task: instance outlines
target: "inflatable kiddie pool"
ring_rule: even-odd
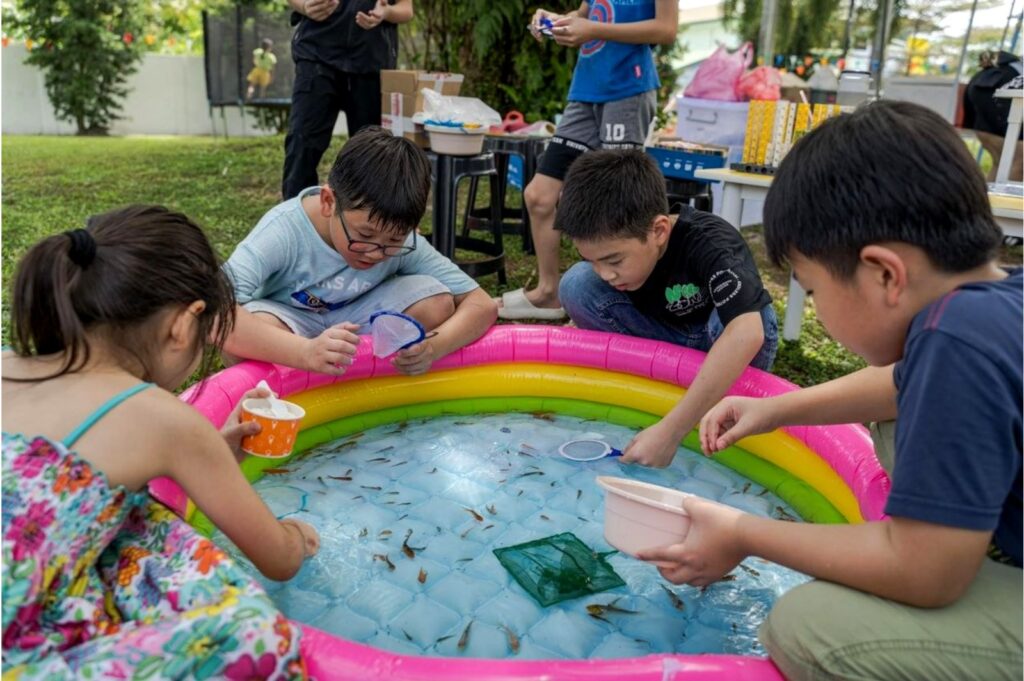
[[[243,394],[264,379],[276,393],[303,407],[306,413],[293,455],[356,432],[399,421],[448,414],[523,411],[547,411],[642,428],[670,410],[694,378],[705,354],[666,343],[562,327],[517,325],[495,327],[476,342],[436,363],[430,373],[416,377],[398,376],[388,362],[375,359],[365,338],[349,371],[341,378],[248,361],[212,376],[197,395],[191,390],[182,396],[219,427]],[[321,681],[350,679],[514,681],[519,679],[660,680],[678,678],[705,680],[782,679],[776,668],[768,659],[742,656],[661,654],[629,659],[516,661],[399,655],[341,638],[303,624],[302,648],[310,676]],[[861,425],[792,427],[747,439],[715,456],[716,460],[775,493],[810,522],[858,522],[881,519],[890,481],[875,458],[869,434]],[[151,484],[152,494],[205,533],[213,528],[173,481],[162,479]],[[729,394],[763,397],[794,390],[795,386],[771,374],[748,367]],[[250,458],[241,465],[250,482],[259,478],[264,468],[280,465],[282,461]],[[695,433],[683,445],[699,452]]]

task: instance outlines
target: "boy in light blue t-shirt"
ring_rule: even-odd
[[[387,310],[403,312],[419,321],[432,334],[427,339],[398,353],[392,361],[398,371],[411,375],[427,372],[432,362],[479,338],[495,320],[496,306],[477,283],[415,233],[425,211],[430,182],[429,163],[424,153],[409,141],[372,126],[353,136],[339,153],[325,186],[311,187],[269,210],[224,265],[239,304],[235,326],[224,345],[228,358],[258,359],[323,373],[340,374],[351,364],[359,341],[357,335],[375,311]]]

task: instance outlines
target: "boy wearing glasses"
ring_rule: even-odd
[[[408,375],[424,374],[434,361],[479,338],[496,319],[496,306],[476,282],[416,234],[416,228],[425,211],[430,184],[430,168],[425,154],[412,143],[377,127],[367,127],[351,138],[337,156],[325,186],[311,187],[271,209],[238,246],[225,266],[239,304],[235,326],[225,345],[226,361],[242,358],[256,359],[328,374],[342,374],[352,362],[359,340],[357,335],[375,311],[403,311],[434,333],[418,344],[399,352],[391,361],[397,370]]]

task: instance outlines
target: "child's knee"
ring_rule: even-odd
[[[530,214],[536,219],[544,219],[553,216],[557,205],[558,191],[546,186],[548,183],[531,182],[526,187],[523,194],[523,199]]]
[[[405,310],[404,313],[414,318],[422,324],[427,331],[432,330],[450,318],[455,312],[455,307],[454,297],[449,293],[442,293],[422,299]]]

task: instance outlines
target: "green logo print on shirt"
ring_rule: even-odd
[[[666,309],[671,312],[677,315],[682,316],[695,309],[702,307],[705,301],[700,289],[697,285],[690,283],[678,284],[665,288],[665,297],[667,302]]]

